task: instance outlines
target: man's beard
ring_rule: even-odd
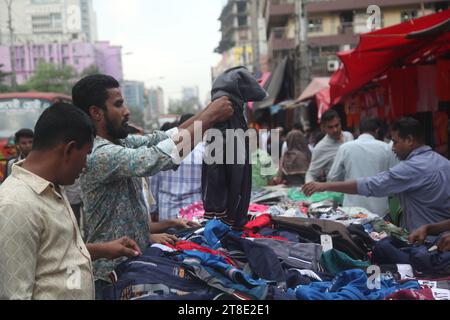
[[[110,120],[107,113],[106,115],[105,113],[106,127],[106,128],[108,135],[115,139],[124,139],[128,137],[128,131],[126,127],[122,126],[118,127],[119,128],[114,127],[113,123]]]

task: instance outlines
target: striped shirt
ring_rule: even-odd
[[[150,190],[156,201],[156,205],[151,206],[150,211],[159,213],[159,220],[168,220],[177,218],[180,209],[189,205],[202,200],[202,166],[204,150],[203,144],[199,144],[193,151],[181,164],[177,171],[169,171],[160,173],[150,178]]]

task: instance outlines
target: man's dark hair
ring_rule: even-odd
[[[375,118],[367,118],[369,119],[364,119],[361,121],[360,128],[360,132],[361,134],[366,133],[374,133],[378,130],[381,130],[383,125],[382,126],[382,122],[379,119]]]
[[[164,132],[168,131],[176,127],[177,125],[177,123],[173,122],[174,123],[168,122],[165,123],[161,126],[160,130]]]
[[[181,116],[179,121],[179,125],[181,125],[188,121],[190,119],[196,115],[193,114],[185,114]]]
[[[80,149],[86,144],[92,142],[95,135],[95,128],[90,118],[82,111],[70,104],[64,103],[56,103],[44,111],[37,123],[35,129],[35,137],[33,143],[33,150],[37,151],[48,150],[56,146],[61,143],[67,143],[72,141],[76,141],[76,147]]]
[[[340,117],[338,113],[334,109],[330,109],[323,114],[321,118],[321,124],[324,124],[329,122],[337,118],[338,119],[340,120]]]
[[[305,131],[303,129],[303,125],[299,122],[297,122],[293,124],[293,129],[303,131],[301,132]]]
[[[18,144],[21,138],[34,138],[34,132],[30,129],[22,129],[15,133],[15,144]]]
[[[404,117],[397,120],[392,124],[391,129],[392,132],[397,132],[400,138],[405,139],[411,136],[419,143],[425,143],[425,135],[424,126],[417,120],[411,117]]]
[[[107,75],[98,74],[88,76],[82,79],[76,83],[72,90],[72,97],[74,105],[82,110],[89,115],[89,107],[96,106],[106,111],[106,102],[108,99],[108,94],[107,90],[121,87],[118,81],[112,77]]]

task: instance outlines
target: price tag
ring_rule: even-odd
[[[322,235],[321,238],[321,243],[323,251],[323,252],[327,252],[333,249],[333,241],[331,237],[332,236],[326,235]]]

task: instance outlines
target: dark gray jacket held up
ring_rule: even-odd
[[[202,175],[202,188],[205,217],[209,219],[219,219],[228,225],[239,228],[246,224],[251,194],[251,169],[248,138],[235,139],[227,133],[227,129],[242,129],[244,133],[249,129],[244,115],[244,103],[251,101],[261,101],[265,99],[267,94],[250,72],[244,67],[236,67],[226,71],[214,81],[212,92],[212,102],[224,96],[228,96],[234,106],[234,116],[226,122],[218,124],[213,128],[220,130],[224,139],[223,150],[218,150],[217,141],[214,145],[215,138],[209,133],[207,137],[207,145],[205,157],[211,156],[223,159],[222,164],[204,160]],[[230,159],[234,160],[233,164],[227,164],[227,154]],[[230,155],[234,148],[234,159]],[[232,143],[233,138],[236,143]]]

